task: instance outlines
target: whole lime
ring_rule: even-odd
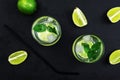
[[[37,5],[36,0],[18,0],[17,5],[19,11],[25,14],[31,15],[32,14],[36,11],[37,7]]]

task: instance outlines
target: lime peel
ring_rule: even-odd
[[[15,65],[21,64],[21,63],[25,61],[28,55],[26,51],[20,50],[22,51],[18,51],[13,53],[9,55],[8,60],[10,64]]]
[[[107,13],[107,16],[112,23],[115,23],[119,21],[120,19],[120,7],[113,7],[115,8],[111,8]]]
[[[118,50],[114,50],[116,51],[112,52],[109,58],[109,63],[112,65],[116,65],[116,64],[120,63],[120,49]]]
[[[32,15],[37,9],[37,4],[36,0],[18,0],[17,4],[18,10],[22,13],[29,15]]]
[[[88,23],[86,18],[83,12],[77,7],[76,7],[73,12],[72,14],[72,18],[75,25],[79,27],[83,27],[87,25]]]

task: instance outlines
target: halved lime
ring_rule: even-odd
[[[110,64],[114,65],[120,63],[120,50],[116,50],[113,52],[112,53],[109,58],[109,60]]]
[[[83,41],[79,42],[76,44],[76,53],[78,53],[81,57],[86,58],[88,58],[87,54],[85,53],[84,48],[81,44]]]
[[[54,45],[57,41],[58,43],[58,41],[60,38],[62,33],[61,28],[61,27],[57,21],[53,18],[48,16],[44,16],[39,18],[33,23],[32,28],[32,34],[34,39],[39,43],[44,46],[49,46]],[[40,26],[37,26],[38,25]]]
[[[94,35],[81,35],[83,36],[79,36],[74,42],[72,48],[73,53],[76,59],[81,62],[87,63],[91,63],[95,62],[99,60],[103,54],[104,50],[104,45],[101,39],[98,37]]]
[[[112,23],[115,23],[119,21],[120,19],[120,7],[113,7],[115,8],[111,8],[107,13],[107,16]]]
[[[20,64],[26,60],[27,56],[27,52],[22,50],[23,51],[18,51],[11,54],[10,55],[8,58],[9,63],[13,65],[17,65]]]
[[[72,18],[75,25],[79,27],[83,27],[87,25],[88,23],[86,18],[83,12],[77,7],[76,7],[73,12],[72,14]]]

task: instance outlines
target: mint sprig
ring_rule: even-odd
[[[85,51],[87,54],[89,59],[96,58],[97,54],[100,54],[98,52],[100,48],[101,44],[101,42],[95,42],[97,43],[93,44],[91,48],[90,48],[89,44],[85,43],[82,43],[82,47],[83,46]]]
[[[57,34],[55,27],[53,28],[49,26],[48,25],[47,29],[49,32],[53,32],[53,33]]]
[[[39,32],[44,32],[46,29],[46,25],[42,24],[38,24],[34,26],[36,27],[33,28],[34,31]]]
[[[55,28],[55,27],[46,26],[45,24],[39,24],[35,25],[35,27],[33,29],[34,31],[39,32],[43,32],[47,30],[50,32],[57,34],[57,32]]]
[[[87,54],[90,50],[90,46],[86,43],[82,43],[82,46],[84,46],[84,49]]]
[[[101,44],[101,42],[96,42],[96,43],[92,45],[91,49],[94,51],[94,50],[98,50],[100,48]]]

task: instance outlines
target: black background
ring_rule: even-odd
[[[89,80],[120,80],[120,66],[119,64],[114,66],[110,65],[108,59],[109,61],[109,56],[111,53],[113,51],[120,48],[120,22],[113,24],[109,21],[106,15],[107,11],[112,8],[118,6],[120,6],[120,0],[37,0],[38,6],[37,11],[32,15],[31,16],[25,15],[19,12],[16,5],[18,0],[0,0],[0,79],[3,80]],[[85,64],[78,61],[73,56],[71,47],[75,39],[82,34],[94,34],[100,37],[103,41],[105,45],[105,53],[101,59],[97,62],[93,64]],[[31,33],[31,29],[32,23],[38,18],[42,16],[50,16],[56,18],[59,22],[61,26],[62,30],[62,36],[58,43],[53,46],[49,47],[45,47],[38,44],[32,37]],[[26,61],[18,66],[11,66],[7,60],[9,55],[14,52],[19,50],[25,50],[27,51],[29,55]],[[86,16],[88,21],[88,25],[87,26],[83,28],[79,28],[74,25],[72,21],[72,13],[75,7],[78,7],[83,11]]]

